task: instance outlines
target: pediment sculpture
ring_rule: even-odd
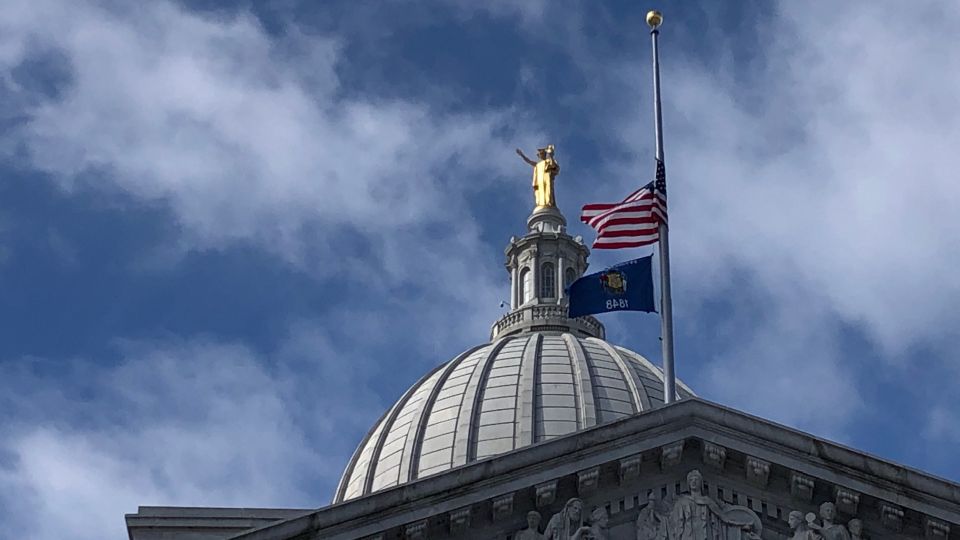
[[[812,526],[816,518],[812,513],[807,513],[806,518],[802,512],[794,510],[788,514],[788,524],[792,532],[789,540],[820,540],[822,538]]]
[[[703,494],[703,477],[699,470],[693,469],[686,475],[688,492],[659,500],[652,491],[647,502],[640,510],[635,522],[636,540],[760,540],[762,531],[761,519],[753,510],[745,506],[727,504]],[[547,523],[543,533],[539,531],[542,515],[534,510],[527,514],[527,527],[519,531],[512,537],[516,540],[610,540],[609,519],[606,508],[597,506],[586,516],[582,499],[572,497]],[[847,525],[836,522],[837,511],[833,502],[825,502],[819,506],[819,515],[793,510],[788,515],[788,524],[791,530],[789,540],[864,540],[863,525],[860,519],[851,519]]]
[[[819,512],[822,524],[811,523],[811,528],[818,531],[825,540],[850,540],[850,536],[845,526],[834,522],[836,515],[836,508],[833,502],[825,502],[820,505]]]
[[[544,540],[593,540],[590,534],[590,528],[584,518],[583,513],[583,502],[578,498],[572,498],[565,504],[563,509],[552,517],[547,524],[543,536]]]
[[[820,523],[817,523],[817,516],[811,512],[805,515],[799,511],[791,511],[788,516],[788,523],[792,531],[791,540],[860,540],[864,539],[862,522],[858,519],[852,519],[846,526],[835,522],[836,516],[836,506],[831,502],[825,502],[819,506]]]
[[[760,518],[750,509],[744,506],[725,504],[703,494],[703,477],[699,470],[695,469],[687,474],[687,485],[690,491],[668,500],[658,501],[651,497],[646,506],[641,510],[636,523],[637,540],[737,540],[742,539],[759,540],[762,529]]]
[[[542,518],[538,511],[530,511],[527,515],[527,528],[520,531],[514,536],[514,540],[541,540],[545,537],[539,531],[539,526]]]
[[[850,536],[851,540],[861,540],[866,538],[863,534],[863,525],[861,520],[854,518],[849,521],[847,526]]]
[[[527,514],[527,528],[519,531],[513,536],[517,540],[609,540],[608,526],[609,518],[605,508],[600,507],[594,508],[589,517],[585,518],[583,510],[583,502],[578,498],[572,498],[566,503],[561,511],[553,515],[547,524],[543,533],[539,533],[540,514],[534,510]]]

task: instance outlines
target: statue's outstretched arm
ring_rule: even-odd
[[[523,153],[521,149],[517,148],[516,153],[527,163],[532,166],[536,166],[537,162],[530,159]]]

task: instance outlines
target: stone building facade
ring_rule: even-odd
[[[330,506],[318,509],[248,509],[143,507],[126,518],[130,540],[195,540],[420,539],[547,540],[898,539],[947,540],[960,529],[960,486],[701,399],[683,383],[678,383],[680,401],[664,406],[662,370],[638,354],[605,341],[603,325],[593,317],[568,318],[563,288],[586,271],[588,251],[581,239],[566,234],[566,220],[554,206],[538,207],[528,219],[526,235],[511,240],[504,253],[511,280],[511,311],[493,325],[490,341],[471,348],[422,377],[373,426],[348,463]]]

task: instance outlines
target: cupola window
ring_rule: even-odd
[[[523,268],[520,275],[519,286],[520,288],[518,296],[523,304],[532,300],[534,293],[534,287],[532,281],[532,274],[529,268]]]
[[[556,286],[555,267],[553,263],[547,262],[542,264],[541,268],[540,285],[540,298],[554,298],[556,295]]]

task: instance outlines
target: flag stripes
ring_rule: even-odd
[[[659,223],[667,223],[667,208],[665,170],[662,161],[657,160],[656,179],[645,186],[635,191],[619,203],[597,203],[584,205],[580,217],[582,221],[597,231],[598,235],[593,245],[594,249],[615,249],[637,247],[653,244],[659,240]]]

